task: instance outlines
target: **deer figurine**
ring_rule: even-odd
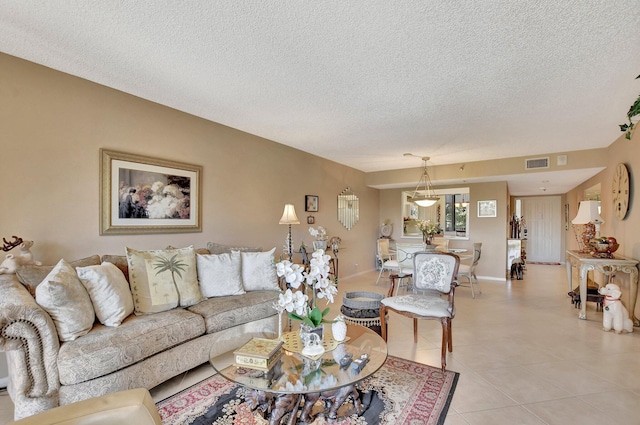
[[[16,254],[8,254],[0,265],[0,274],[11,274],[15,273],[18,267],[22,265],[41,265],[42,263],[33,259],[33,255],[30,250],[34,243],[33,241],[26,241],[16,236],[13,236],[13,241],[8,241],[3,237],[3,243],[2,250],[7,252],[20,245],[20,251]]]

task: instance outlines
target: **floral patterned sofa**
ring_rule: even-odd
[[[0,275],[0,350],[6,351],[9,368],[9,393],[15,405],[14,418],[18,419],[58,406],[113,392],[140,387],[149,389],[173,377],[208,361],[211,352],[217,355],[234,348],[240,335],[268,336],[277,333],[277,315],[274,307],[279,291],[273,256],[275,249],[264,252],[209,243],[207,249],[196,250],[192,247],[152,251],[127,250],[127,256],[94,256],[69,263],[63,260],[54,266],[23,266],[14,275]]]

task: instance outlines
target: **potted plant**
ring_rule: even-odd
[[[618,126],[620,126],[621,131],[626,132],[625,137],[630,140],[634,129],[638,123],[638,119],[632,119],[640,115],[640,95],[636,100],[631,106],[627,114],[628,122]],[[640,80],[640,75],[635,78]]]

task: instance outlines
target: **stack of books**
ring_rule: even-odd
[[[242,367],[265,371],[269,371],[277,362],[281,357],[283,352],[282,348],[283,344],[283,340],[276,340],[260,338],[253,338],[234,352],[236,365]]]

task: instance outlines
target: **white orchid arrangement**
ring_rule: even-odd
[[[300,320],[312,327],[316,327],[325,322],[324,318],[328,313],[330,309],[320,310],[317,304],[320,299],[325,299],[327,304],[334,302],[334,296],[339,292],[329,276],[330,269],[329,264],[330,256],[325,254],[323,250],[317,250],[312,255],[308,271],[303,267],[288,260],[282,261],[276,264],[276,272],[279,277],[283,277],[289,288],[285,292],[280,294],[279,298],[274,307],[279,313],[286,311],[291,319]],[[311,300],[307,293],[308,289],[311,293]]]
[[[317,229],[313,228],[314,227],[309,227],[309,233],[318,240],[319,240],[323,241],[328,239],[327,233],[325,228],[321,226],[318,226]]]

